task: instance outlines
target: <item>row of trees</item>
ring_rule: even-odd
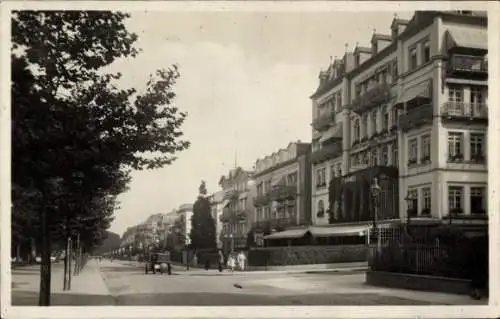
[[[117,206],[117,196],[127,190],[131,170],[154,169],[169,165],[176,159],[175,154],[189,147],[189,142],[182,140],[181,126],[187,116],[172,103],[175,97],[173,89],[179,74],[177,66],[157,70],[150,78],[143,93],[131,88],[118,88],[121,75],[105,72],[103,68],[121,58],[135,58],[140,52],[134,45],[138,36],[126,30],[124,22],[129,16],[125,13],[105,11],[19,11],[12,14],[12,46],[11,50],[12,78],[12,245],[23,246],[37,244],[41,255],[41,277],[39,306],[50,306],[50,258],[53,248],[65,247],[69,256],[72,246],[77,249],[77,256],[83,255],[103,242]]]

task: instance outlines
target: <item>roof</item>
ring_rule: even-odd
[[[300,238],[304,236],[309,230],[306,228],[303,228],[299,229],[291,229],[280,232],[278,232],[265,236],[264,235],[264,239],[285,239]]]
[[[465,28],[456,26],[452,29],[447,30],[446,35],[446,48],[449,50],[453,48],[469,48],[487,51],[488,49],[488,38],[486,29],[478,28]]]
[[[364,225],[348,225],[344,226],[336,225],[335,226],[325,227],[315,227],[313,226],[308,229],[314,237],[320,237],[349,236],[353,236],[357,235],[361,236],[365,235],[368,230],[372,226]]]

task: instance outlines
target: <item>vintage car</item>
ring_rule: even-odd
[[[169,275],[171,275],[171,267],[170,252],[160,253],[154,252],[156,253],[150,253],[149,256],[149,260],[146,261],[145,266],[145,274],[147,274],[151,272],[155,275],[157,271],[158,272],[162,274],[166,272]]]

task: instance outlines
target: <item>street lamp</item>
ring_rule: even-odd
[[[380,200],[379,202],[380,197],[381,189],[380,185],[378,183],[378,179],[374,177],[373,183],[371,186],[371,190],[373,205],[374,212],[373,221],[373,226],[374,228],[377,232],[377,251],[380,252],[381,244],[381,236],[380,229],[378,229],[377,224],[379,216],[379,208]]]

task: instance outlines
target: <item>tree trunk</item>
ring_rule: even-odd
[[[41,256],[40,279],[39,302],[39,306],[50,306],[51,280],[51,264],[50,257],[51,251],[50,238],[48,229],[47,210],[46,203],[44,203],[40,213],[41,229]]]
[[[30,239],[31,249],[30,253],[31,253],[30,263],[34,263],[36,260],[36,254],[37,256],[36,247],[36,242],[34,237],[31,237]]]
[[[19,262],[20,262],[21,258],[21,245],[22,244],[18,243],[16,245],[16,261]]]
[[[72,266],[71,268],[72,258],[72,240],[70,236],[68,240],[69,241],[68,246],[68,279],[67,290],[71,290],[71,278],[72,280],[71,272]]]
[[[63,290],[68,290],[68,284],[69,282],[68,277],[69,261],[70,255],[69,257],[70,251],[71,240],[69,236],[68,236],[66,240],[65,250],[64,267],[64,273]]]
[[[78,275],[78,270],[80,262],[79,259],[80,255],[79,254],[79,236],[81,235],[77,234],[77,237],[75,251],[75,263],[73,273],[73,275]]]

